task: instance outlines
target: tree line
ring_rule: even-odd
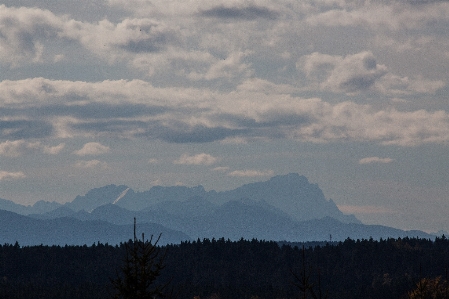
[[[137,281],[137,277],[126,280],[137,273],[132,272],[136,262],[143,266],[151,262],[150,275],[151,283],[145,287],[157,290],[152,296],[171,298],[261,298],[333,298],[337,299],[368,298],[447,298],[447,271],[449,264],[449,240],[445,237],[438,237],[433,240],[413,238],[352,240],[348,239],[342,242],[324,242],[308,246],[259,240],[246,240],[232,241],[224,239],[204,239],[163,246],[157,245],[156,239],[137,239],[135,235],[130,241],[115,245],[96,243],[89,246],[31,246],[21,247],[19,243],[0,245],[0,298],[111,298],[120,298],[120,289],[127,290],[127,284]],[[144,260],[140,259],[146,250],[152,250]],[[439,297],[427,294],[435,288]]]

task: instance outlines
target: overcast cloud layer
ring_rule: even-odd
[[[279,174],[298,172],[321,186],[327,198],[332,198],[344,212],[353,213],[364,222],[432,231],[449,230],[449,157],[449,1],[376,1],[172,1],[122,0],[40,1],[14,0],[0,4],[0,197],[28,205],[40,200],[68,201],[92,188],[112,183],[128,185],[137,190],[146,190],[155,185],[203,185],[208,189],[224,190]]]

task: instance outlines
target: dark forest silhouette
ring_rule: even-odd
[[[272,241],[250,240],[231,241],[223,239],[207,239],[184,242],[180,244],[154,247],[164,254],[164,267],[157,275],[154,286],[168,284],[178,293],[177,298],[246,298],[313,298],[310,288],[318,298],[426,298],[419,294],[425,294],[423,284],[438,289],[440,294],[445,294],[447,271],[449,260],[449,240],[442,236],[433,240],[412,238],[376,240],[347,240],[343,242],[306,244],[303,250],[302,244],[280,244]],[[0,298],[111,298],[115,288],[111,282],[122,267],[133,240],[129,242],[114,246],[98,243],[87,246],[41,246],[21,247],[18,243],[0,245]],[[307,279],[306,294],[299,288],[303,274]]]

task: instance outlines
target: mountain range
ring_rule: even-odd
[[[307,178],[298,174],[293,173],[274,177],[266,181],[247,184],[230,191],[207,191],[201,186],[194,187],[176,186],[168,187],[156,186],[147,191],[137,192],[124,185],[110,185],[88,191],[85,195],[76,197],[73,201],[63,204],[42,201],[30,206],[23,206],[7,200],[0,200],[0,243],[12,243],[17,241],[22,245],[51,244],[63,245],[67,244],[80,245],[98,242],[114,244],[128,240],[132,235],[133,217],[137,219],[139,232],[145,232],[146,236],[162,234],[160,244],[174,243],[201,238],[258,239],[295,242],[306,241],[343,240],[349,237],[354,239],[400,237],[409,236],[427,238],[434,237],[422,231],[405,231],[384,226],[363,224],[353,215],[344,215],[332,200],[327,200],[318,185],[309,183]]]

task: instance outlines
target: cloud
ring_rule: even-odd
[[[27,176],[22,172],[14,172],[0,171],[0,181],[7,180],[15,180],[24,178]]]
[[[46,154],[50,154],[54,155],[59,153],[65,146],[64,142],[56,146],[50,146],[42,145],[41,142],[28,142],[24,140],[20,140],[10,141],[8,140],[0,144],[0,156],[13,157],[17,157],[21,156],[24,152],[32,150],[40,150]]]
[[[213,80],[221,78],[226,78],[230,79],[236,77],[241,74],[245,77],[249,77],[252,73],[249,65],[242,62],[245,56],[249,55],[249,52],[232,52],[224,59],[212,59],[209,68],[206,72],[193,71],[187,74],[187,78],[194,80]]]
[[[64,149],[65,145],[65,143],[60,143],[59,145],[55,146],[44,146],[43,148],[43,152],[49,154],[54,155],[58,154]]]
[[[236,170],[231,172],[230,173],[229,171],[228,176],[239,177],[259,177],[264,176],[262,177],[268,176],[272,176],[274,172],[271,170],[262,171],[256,170]]]
[[[10,139],[15,140],[31,138],[43,138],[51,136],[53,129],[52,124],[46,121],[36,120],[0,120],[0,139]]]
[[[359,160],[359,164],[365,164],[380,163],[384,164],[393,162],[394,160],[390,158],[386,158],[372,157],[367,157]]]
[[[354,27],[352,26],[365,27],[377,30],[387,30],[398,31],[402,29],[418,29],[440,20],[445,20],[449,11],[449,7],[446,1],[419,1],[423,4],[427,3],[428,5],[414,5],[417,1],[392,1],[387,4],[383,1],[376,1],[369,3],[364,2],[357,5],[347,1],[341,1],[337,7],[328,6],[327,8],[323,5],[323,10],[307,16],[306,21],[309,26],[346,27]]]
[[[91,143],[86,143],[81,149],[73,152],[75,154],[79,156],[94,155],[99,155],[104,154],[109,152],[110,148],[99,143],[95,142],[89,142]]]
[[[17,157],[21,155],[21,149],[23,146],[25,142],[22,140],[18,141],[7,141],[0,144],[0,155],[8,157]]]
[[[418,75],[414,77],[402,77],[390,73],[385,65],[378,64],[376,59],[372,53],[368,51],[364,51],[356,54],[344,56],[322,54],[316,52],[302,57],[297,64],[297,68],[301,69],[306,75],[308,79],[318,85],[319,89],[340,92],[352,95],[368,91],[376,91],[381,93],[394,95],[399,94],[429,93],[431,94],[444,87],[447,84],[441,80],[431,80],[423,78]]]
[[[25,150],[32,150],[39,149],[41,146],[39,142],[27,142],[23,140],[10,141],[8,140],[0,144],[0,156],[12,157],[12,158],[21,156]]]
[[[189,88],[155,87],[143,80],[90,82],[59,81],[37,78],[24,80],[0,82],[0,136],[7,140],[16,140],[11,135],[21,139],[42,140],[47,137],[73,138],[78,137],[90,138],[99,136],[156,139],[174,143],[199,143],[230,140],[258,140],[290,139],[316,143],[345,141],[372,142],[388,145],[412,146],[430,143],[443,143],[449,141],[449,114],[443,110],[417,110],[401,111],[392,107],[383,108],[349,101],[327,102],[319,98],[303,98],[288,94],[244,89],[228,92]],[[76,153],[82,154],[92,147],[92,154],[102,153],[106,148],[93,144]],[[40,125],[45,123],[46,133],[42,135]]]
[[[113,64],[126,62],[129,67],[139,69],[151,75],[157,70],[163,71],[169,65],[177,51],[173,53],[174,49],[178,49],[182,39],[178,36],[180,28],[175,26],[173,27],[166,23],[160,20],[145,18],[126,18],[119,23],[114,23],[106,19],[102,20],[97,23],[93,23],[81,22],[73,20],[64,24],[64,36],[68,39],[76,41],[86,49],[104,61]],[[154,62],[153,66],[148,65]]]
[[[243,91],[254,92],[260,92],[269,94],[273,93],[280,94],[288,94],[298,92],[300,91],[300,89],[288,84],[276,84],[267,80],[262,79],[258,78],[249,78],[241,83],[241,84],[237,86],[237,90]]]
[[[191,165],[211,165],[217,162],[218,158],[214,157],[211,155],[203,153],[191,156],[187,154],[183,154],[180,158],[174,161],[174,164]]]
[[[75,167],[78,168],[88,169],[97,168],[101,168],[105,169],[108,168],[108,164],[105,162],[104,162],[97,160],[90,160],[86,161],[82,160],[84,161],[78,161],[75,163]]]
[[[413,78],[406,77],[402,77],[391,74],[386,74],[382,79],[378,87],[380,92],[387,94],[396,95],[419,94],[434,94],[440,89],[446,86],[446,83],[442,80],[431,80],[420,77],[422,76],[417,76]]]
[[[223,19],[249,20],[254,20],[260,18],[272,20],[277,19],[278,13],[265,7],[250,5],[252,6],[240,7],[231,7],[219,6],[209,9],[205,10],[200,13],[201,16],[208,17]]]
[[[243,130],[223,127],[217,126],[211,127],[207,127],[203,125],[197,125],[190,127],[188,125],[181,129],[182,127],[181,122],[179,127],[175,129],[171,127],[173,126],[159,128],[159,134],[155,136],[153,132],[149,132],[150,136],[158,138],[168,142],[175,143],[203,143],[216,141],[235,136],[241,134]]]
[[[322,89],[327,89],[338,92],[355,93],[372,89],[376,83],[381,78],[387,73],[387,68],[383,65],[378,65],[374,56],[371,52],[363,52],[352,55],[345,56],[347,57],[326,55],[315,52],[302,58],[303,62],[302,67],[309,79],[321,80],[320,85]]]
[[[41,64],[53,60],[55,56],[51,59],[46,58],[47,54],[51,52],[46,49],[52,44],[59,40],[70,41],[66,38],[64,33],[67,20],[66,17],[58,17],[52,11],[37,8],[19,7],[6,7],[3,3],[0,7],[0,62],[3,62],[15,68],[25,64]]]

